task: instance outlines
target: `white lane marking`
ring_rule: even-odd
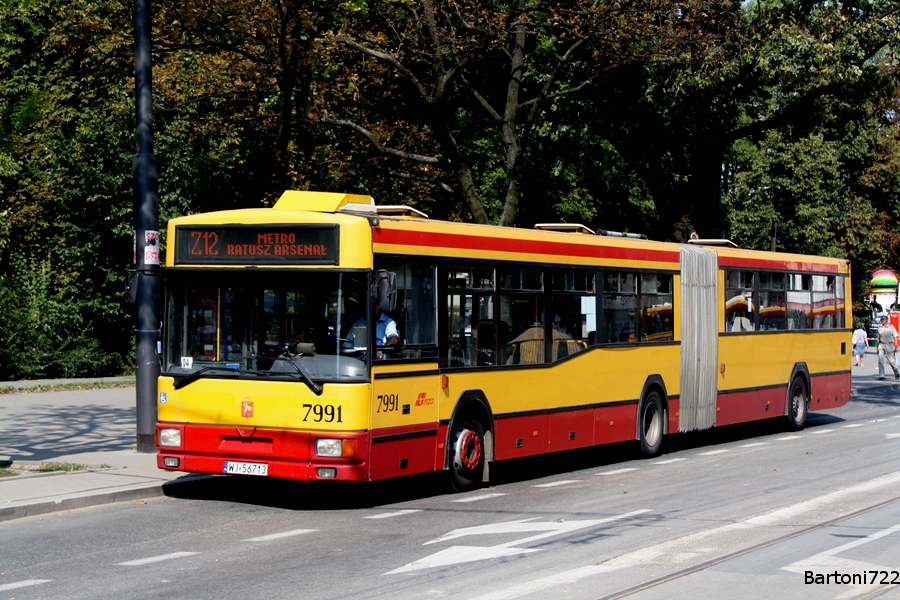
[[[364,518],[369,519],[380,519],[391,518],[408,514],[416,513],[421,511],[421,509],[405,509],[398,511],[378,514],[364,517]]]
[[[794,436],[787,436],[779,438],[776,438],[776,441],[786,441],[791,440],[798,439],[802,436],[796,435],[792,435]]]
[[[474,502],[506,495],[506,493],[489,493],[480,495],[451,500],[451,502],[461,503]]]
[[[900,437],[900,433],[894,433],[890,434],[886,434],[886,439],[892,439]]]
[[[768,445],[768,443],[766,442],[758,442],[754,443],[750,443],[739,446],[742,448],[748,448],[761,446]]]
[[[615,475],[624,473],[632,471],[639,470],[636,468],[622,468],[616,470],[598,473],[598,475],[606,476],[611,475]]]
[[[835,431],[832,429],[826,429],[822,430],[816,430],[809,432],[812,434],[820,434],[829,433]]]
[[[687,460],[686,458],[671,458],[673,459],[661,460],[651,464],[658,465],[664,465],[682,461]]]
[[[123,566],[140,566],[168,560],[190,556],[198,554],[197,552],[177,552],[168,554],[161,555],[119,563],[116,565]]]
[[[540,488],[545,488],[554,487],[578,482],[582,480],[562,480],[560,481],[553,482],[542,484],[535,485],[531,487]]]
[[[277,533],[241,540],[245,542],[263,542],[295,536],[313,532],[318,530],[310,529],[299,529],[295,530],[291,530]]]
[[[51,582],[55,580],[31,579],[12,583],[0,585],[0,592],[4,592],[8,591],[41,584]]]
[[[700,453],[697,455],[702,456],[708,456],[725,453],[730,452],[730,450],[728,449],[719,449],[721,450],[717,450],[706,452]]]
[[[850,424],[842,426],[844,428],[851,428],[860,427],[864,425],[862,424],[857,423],[855,424]]]
[[[821,573],[834,571],[838,572],[864,574],[871,570],[879,570],[884,569],[886,565],[875,565],[847,558],[835,556],[842,552],[868,543],[890,535],[900,530],[900,524],[894,526],[830,549],[783,567],[782,570],[798,573],[802,573],[810,571]],[[880,587],[877,579],[874,583],[854,585],[849,592],[844,593],[836,598],[852,598],[857,597],[863,592]],[[864,582],[869,580],[864,577]]]
[[[657,563],[673,564],[689,560],[696,560],[719,549],[714,542],[706,540],[715,536],[731,534],[738,531],[745,531],[749,528],[775,525],[782,522],[795,523],[798,515],[819,510],[824,506],[828,506],[845,497],[857,494],[867,494],[874,490],[884,487],[895,486],[900,482],[900,470],[860,484],[839,490],[741,521],[694,533],[621,555],[603,563],[607,566],[628,567]]]
[[[488,547],[468,546],[453,546],[390,571],[386,575],[408,572],[521,554],[538,552],[542,549],[520,548],[515,546],[555,536],[649,512],[651,509],[642,509],[602,519],[594,520],[553,522],[537,522],[533,519],[529,519],[456,529],[440,537],[425,543],[426,545],[443,542],[473,535],[507,534],[512,533],[540,532],[530,536]]]
[[[615,570],[619,568],[605,565],[591,565],[565,571],[511,587],[498,591],[478,596],[471,600],[510,600],[564,584],[575,583],[585,578]]]

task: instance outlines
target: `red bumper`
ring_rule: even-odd
[[[159,452],[157,459],[158,467],[167,470],[197,473],[224,474],[226,461],[233,462],[259,463],[268,465],[268,476],[273,477],[307,481],[320,479],[318,468],[336,469],[336,477],[326,478],[344,481],[367,481],[369,477],[368,453],[369,433],[349,434],[317,433],[261,429],[231,426],[212,426],[159,423],[156,428],[175,428],[181,430],[181,447],[158,446]],[[352,456],[339,458],[315,457],[315,446],[317,438],[355,440],[356,451]],[[178,458],[178,466],[165,465],[167,457],[170,463]]]

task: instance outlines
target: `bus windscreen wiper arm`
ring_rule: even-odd
[[[211,371],[224,371],[238,377],[238,372],[233,369],[231,369],[215,366],[206,366],[208,367],[203,367],[191,373],[176,380],[172,387],[175,389],[180,389],[200,379],[203,373]]]
[[[290,364],[295,368],[301,379],[317,396],[321,395],[323,392],[322,386],[314,382],[311,376],[302,365],[288,358],[281,356],[276,357],[254,356],[253,358],[288,362]]]

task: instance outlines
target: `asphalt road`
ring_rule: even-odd
[[[900,598],[900,433],[900,399],[893,390],[857,396],[849,405],[827,413],[813,413],[804,432],[789,433],[772,422],[667,438],[662,457],[642,460],[635,443],[506,464],[491,471],[496,480],[492,487],[464,494],[447,494],[439,477],[419,477],[373,485],[310,485],[256,478],[217,478],[179,487],[179,496],[90,508],[0,523],[0,598],[455,598],[494,600],[518,598],[634,598],[667,600],[721,598]]]

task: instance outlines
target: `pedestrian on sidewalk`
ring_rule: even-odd
[[[855,365],[860,367],[863,366],[866,350],[866,346],[868,339],[867,334],[861,322],[853,333],[852,338],[852,345],[853,349],[852,353],[854,357]]]
[[[895,347],[895,342],[900,336],[894,326],[889,323],[887,314],[880,317],[881,323],[877,333],[878,349],[879,380],[884,380],[885,370],[884,365],[885,361],[889,364],[895,375],[895,379],[900,380],[900,372],[896,366]]]

